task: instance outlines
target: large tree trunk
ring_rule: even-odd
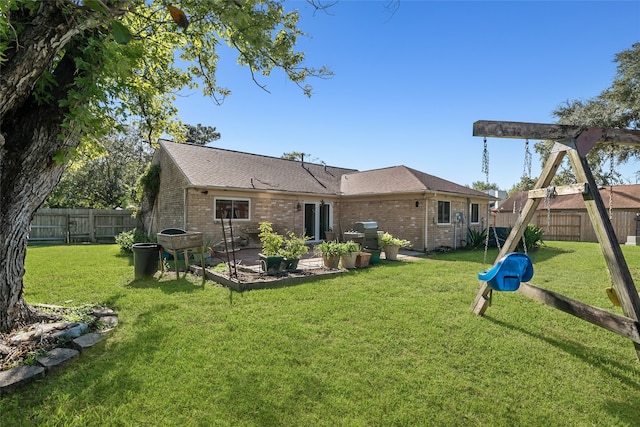
[[[19,325],[30,321],[34,313],[23,300],[23,286],[24,264],[30,224],[36,210],[44,202],[60,179],[64,166],[54,161],[54,156],[59,150],[77,146],[78,140],[69,130],[62,128],[68,109],[59,107],[58,101],[66,98],[76,76],[77,70],[69,52],[68,40],[79,33],[73,26],[73,20],[68,19],[56,6],[56,2],[44,2],[33,22],[43,21],[40,26],[32,26],[22,34],[22,38],[13,51],[9,51],[0,81],[0,93],[3,97],[0,103],[0,129],[5,140],[0,139],[0,332],[7,332]],[[38,102],[29,89],[34,87],[39,77],[47,69],[51,70],[55,55],[66,46],[67,54],[57,62],[53,76],[56,83],[49,91],[52,100],[47,103]]]
[[[52,123],[52,119],[45,119],[49,123],[39,123],[29,119],[34,117],[34,113],[17,119],[8,126],[5,121],[4,130],[8,129],[5,146],[6,151],[2,157],[0,193],[2,202],[0,212],[0,332],[6,332],[19,325],[30,321],[32,312],[23,300],[23,281],[25,256],[31,220],[35,212],[51,192],[59,180],[64,167],[55,163],[52,159],[57,149],[69,143],[55,139],[60,129],[59,124]],[[14,140],[16,136],[21,139],[20,149],[25,151],[15,151],[16,145]]]
[[[65,110],[53,105],[39,105],[32,100],[4,119],[2,128],[5,135],[5,144],[0,150],[0,213],[0,332],[5,332],[22,323],[29,321],[33,313],[23,300],[23,286],[24,264],[31,221],[37,209],[44,202],[60,179],[64,166],[53,161],[57,151],[77,145],[77,139],[72,136],[60,138]]]

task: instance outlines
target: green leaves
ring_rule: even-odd
[[[110,12],[109,11],[107,7],[101,1],[97,0],[84,0],[83,2],[83,6],[94,11],[100,12],[106,15]]]
[[[126,44],[130,42],[132,38],[132,36],[128,28],[119,21],[113,20],[111,23],[112,31],[115,41],[120,44]]]

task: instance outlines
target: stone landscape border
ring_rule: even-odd
[[[80,354],[104,339],[106,333],[110,331],[117,326],[118,320],[118,316],[113,310],[101,307],[96,307],[91,313],[98,318],[96,319],[109,327],[99,332],[88,333],[75,338],[71,341],[63,344],[70,347],[57,347],[49,351],[44,355],[37,358],[35,365],[22,365],[0,372],[0,398],[3,396],[13,392],[19,388],[34,381],[44,378],[47,375],[68,363],[78,358]]]

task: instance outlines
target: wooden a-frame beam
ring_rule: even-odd
[[[603,143],[621,145],[640,145],[640,131],[633,130],[577,126],[569,125],[518,122],[490,121],[483,120],[477,121],[473,124],[473,136],[480,136],[506,138],[550,140],[557,141],[574,140],[581,134],[586,131],[599,131],[600,134],[595,143]]]
[[[640,333],[637,320],[616,314],[565,296],[547,289],[538,287],[529,283],[520,283],[519,293],[544,304],[560,310],[625,337],[631,339],[635,345],[640,345]]]
[[[562,186],[555,187],[554,197],[558,196],[578,194],[585,194],[589,192],[589,188],[587,183],[579,183],[577,184],[573,184]],[[533,189],[528,191],[528,198],[543,198],[547,197],[547,188],[541,188],[539,189]]]

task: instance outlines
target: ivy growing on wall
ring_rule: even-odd
[[[139,178],[137,183],[136,194],[138,202],[138,208],[134,216],[145,225],[145,230],[148,228],[146,223],[149,218],[160,190],[160,166],[156,164],[150,164]]]
[[[150,164],[145,171],[140,177],[138,181],[138,193],[143,197],[149,197],[150,204],[153,205],[154,204],[160,189],[160,166],[156,164]]]

